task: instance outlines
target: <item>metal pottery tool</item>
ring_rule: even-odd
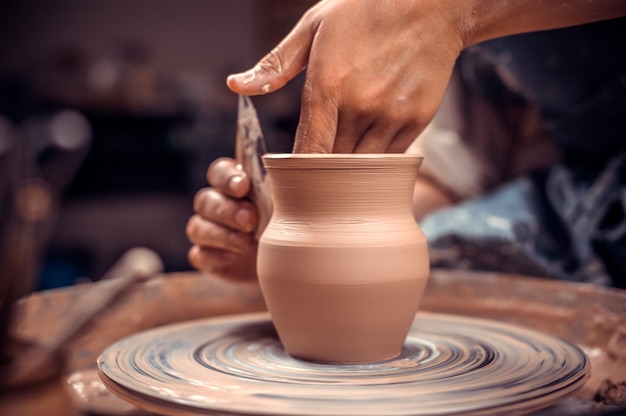
[[[251,184],[249,195],[250,200],[254,203],[258,211],[259,219],[257,228],[255,232],[255,239],[258,240],[270,219],[272,212],[272,204],[269,181],[261,157],[267,152],[265,142],[256,111],[249,97],[239,94],[236,142],[236,159],[241,164],[243,171],[250,177]]]

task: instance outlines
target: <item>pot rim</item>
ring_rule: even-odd
[[[332,153],[328,154],[316,153],[268,153],[263,156],[263,164],[266,169],[317,170],[350,170],[354,171],[369,170],[374,170],[381,171],[385,170],[397,172],[398,169],[408,168],[412,169],[421,167],[424,157],[418,154],[396,153],[361,153],[357,154],[351,153]]]
[[[265,159],[305,159],[309,160],[322,159],[375,159],[379,160],[386,159],[424,159],[423,155],[415,153],[267,153],[262,156]]]

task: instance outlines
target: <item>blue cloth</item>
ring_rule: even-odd
[[[429,241],[433,266],[466,268],[528,274],[626,288],[626,19],[617,19],[577,27],[512,36],[487,42],[468,48],[461,56],[458,63],[464,83],[493,102],[527,104],[539,108],[546,129],[563,155],[563,162],[544,171],[532,173],[494,190],[491,194],[430,215],[420,223]]]
[[[590,184],[577,183],[569,168],[559,165],[546,172],[529,175],[511,182],[488,195],[430,215],[420,223],[429,243],[432,266],[494,271],[547,277],[626,288],[626,186],[623,180],[626,176],[626,158],[621,154],[609,161],[605,170]]]

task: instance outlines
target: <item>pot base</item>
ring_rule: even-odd
[[[415,314],[428,276],[418,279],[361,284],[317,284],[279,279],[262,279],[261,284],[277,332],[287,352],[296,358],[323,363],[363,363],[388,360],[398,356],[401,351]]]

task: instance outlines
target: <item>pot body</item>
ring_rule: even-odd
[[[287,352],[294,357],[321,362],[350,363],[378,361],[393,358],[400,353],[418,307],[429,273],[427,241],[413,217],[412,204],[413,187],[422,158],[416,155],[394,154],[359,155],[355,154],[277,154],[264,156],[264,163],[269,175],[274,205],[273,215],[259,242],[257,270],[262,291],[278,334]]]

